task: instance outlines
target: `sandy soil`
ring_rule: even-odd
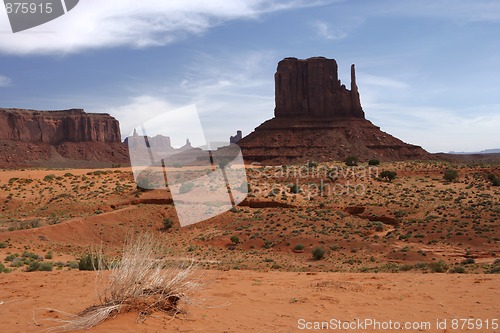
[[[452,319],[492,320],[499,317],[500,276],[492,275],[403,274],[298,273],[284,272],[222,271],[203,271],[202,280],[204,287],[196,292],[195,300],[204,300],[204,304],[186,306],[187,312],[174,318],[158,313],[141,323],[136,323],[137,313],[125,314],[109,320],[90,330],[93,332],[300,332],[304,320],[308,322],[337,320],[348,321],[371,319],[380,322],[392,322],[430,323],[432,328],[412,331],[437,332],[462,332],[466,330],[451,330]],[[15,273],[3,275],[0,284],[0,332],[42,332],[53,324],[45,319],[56,317],[47,308],[76,313],[95,303],[95,272],[58,271],[57,272]],[[447,319],[448,329],[436,329],[436,320]],[[388,332],[367,327],[351,331],[357,332]],[[499,332],[494,329],[481,329],[474,332]]]
[[[129,235],[148,232],[162,238],[166,249],[164,257],[175,262],[194,257],[203,275],[204,288],[194,295],[194,300],[204,300],[203,304],[186,306],[188,312],[173,318],[159,312],[142,323],[136,323],[137,313],[121,315],[93,328],[91,332],[402,332],[498,332],[491,320],[500,320],[500,274],[481,274],[500,270],[500,188],[489,185],[487,174],[500,175],[499,166],[455,166],[447,164],[407,162],[381,165],[379,170],[395,170],[399,176],[391,182],[339,173],[339,180],[329,180],[328,176],[311,174],[299,179],[305,190],[293,194],[287,186],[295,181],[293,172],[303,170],[297,166],[287,168],[285,174],[274,169],[248,169],[252,192],[248,204],[198,224],[180,229],[168,191],[137,191],[130,169],[86,170],[13,170],[0,172],[0,261],[11,273],[0,273],[0,332],[43,332],[55,324],[46,320],[58,316],[47,308],[77,313],[97,303],[95,273],[78,271],[78,258],[93,246],[103,245],[108,255],[116,255]],[[349,330],[315,329],[314,322],[331,321],[377,320],[380,325],[390,322],[430,323],[430,327],[411,330],[375,329],[369,326]],[[306,185],[322,181],[329,186],[365,185],[366,191],[363,195],[321,195],[308,193]],[[47,262],[53,264],[53,272],[25,272],[32,261]],[[443,182],[443,171],[450,167],[460,169],[460,178],[455,182]],[[312,260],[311,249],[322,246],[326,251],[323,260]],[[456,319],[472,320],[474,330],[464,330]],[[161,229],[166,218],[175,220],[170,230]],[[276,185],[288,192],[273,194],[269,188]],[[298,243],[306,248],[301,254],[292,251]],[[446,320],[447,327],[436,327],[436,320]],[[238,236],[238,244],[232,244],[231,236]],[[40,256],[33,260],[30,255]]]

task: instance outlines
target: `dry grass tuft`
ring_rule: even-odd
[[[105,287],[99,293],[99,305],[88,308],[77,315],[73,315],[59,311],[66,319],[51,319],[62,325],[50,328],[48,332],[59,332],[86,329],[93,327],[112,317],[122,313],[138,312],[138,320],[143,320],[148,316],[158,311],[174,316],[181,311],[180,300],[187,304],[192,303],[191,294],[200,286],[199,277],[193,277],[195,267],[193,263],[178,265],[174,267],[165,260],[159,258],[161,251],[161,244],[152,234],[142,234],[136,240],[131,240],[125,245],[122,258],[111,264],[110,272],[98,271],[97,284]]]

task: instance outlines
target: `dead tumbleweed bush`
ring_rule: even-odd
[[[195,268],[193,262],[186,264],[178,264],[174,266],[164,259],[159,258],[161,247],[161,243],[150,234],[144,234],[126,243],[121,258],[111,264],[107,263],[110,268],[109,272],[99,271],[95,282],[104,287],[98,291],[99,305],[93,306],[78,314],[74,315],[59,311],[67,319],[51,319],[61,324],[48,330],[52,332],[56,332],[87,329],[97,325],[109,318],[122,313],[133,312],[138,312],[140,321],[155,312],[160,311],[174,316],[181,311],[179,302],[182,301],[187,304],[193,303],[192,296],[194,290],[200,286],[199,276],[194,276]]]

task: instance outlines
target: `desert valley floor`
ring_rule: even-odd
[[[451,327],[453,319],[473,319],[491,327],[473,328],[478,332],[496,332],[500,329],[491,326],[492,320],[499,319],[499,298],[500,244],[500,187],[492,185],[492,175],[500,176],[499,164],[466,164],[432,161],[428,162],[392,162],[370,167],[366,163],[352,168],[340,162],[272,167],[247,167],[250,196],[234,209],[206,221],[180,228],[169,190],[142,191],[137,189],[130,168],[94,169],[29,169],[0,171],[0,267],[6,274],[0,273],[0,332],[42,332],[55,324],[48,320],[59,315],[50,308],[76,314],[97,303],[95,271],[79,271],[79,259],[101,246],[109,258],[118,256],[126,239],[142,233],[150,233],[161,239],[164,246],[163,258],[175,264],[194,260],[202,286],[194,295],[195,304],[185,306],[186,312],[173,317],[158,312],[141,323],[136,323],[137,313],[121,314],[92,329],[93,332],[290,332],[309,331],[299,325],[300,319],[310,324],[337,319],[344,321],[371,319],[380,321],[431,322],[431,328],[412,330],[430,332],[463,332]],[[458,178],[451,181],[442,178],[446,170],[457,170]],[[395,171],[395,180],[381,179],[381,171]],[[446,320],[448,328],[436,327],[436,320]],[[324,254],[315,259],[310,253],[319,248]],[[367,328],[356,332],[384,332]],[[50,267],[52,271],[37,271],[41,266]],[[190,190],[195,194],[204,190],[196,187]]]

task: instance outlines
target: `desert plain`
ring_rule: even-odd
[[[116,315],[90,330],[96,332],[350,332],[418,331],[423,332],[497,332],[499,315],[499,242],[500,188],[492,183],[492,175],[500,175],[498,164],[430,161],[382,162],[376,165],[361,162],[355,167],[334,161],[278,166],[247,165],[248,197],[233,209],[203,222],[183,227],[179,225],[169,190],[145,190],[137,188],[130,168],[119,167],[104,169],[31,169],[1,170],[0,178],[0,257],[4,273],[0,274],[0,332],[43,332],[58,325],[52,320],[61,317],[60,311],[76,314],[98,303],[98,272],[79,270],[79,263],[84,256],[99,248],[110,258],[119,256],[126,239],[149,232],[163,243],[162,259],[176,265],[189,261],[197,265],[193,278],[200,282],[188,303],[181,303],[182,312],[175,315],[159,312],[138,320],[138,313],[131,312]],[[381,177],[383,170],[396,172],[395,179]],[[457,171],[450,181],[444,177],[446,170]],[[195,187],[189,191],[202,193],[203,189]]]

